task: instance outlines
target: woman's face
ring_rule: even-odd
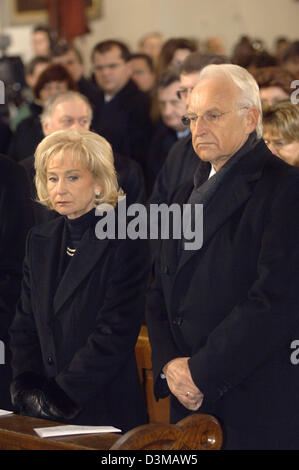
[[[70,219],[74,219],[86,213],[94,207],[95,196],[96,192],[100,191],[100,187],[95,182],[92,174],[80,161],[72,156],[70,152],[66,152],[62,155],[58,154],[53,155],[48,162],[47,173],[47,188],[49,197],[53,207],[59,214],[67,216]]]
[[[40,100],[44,103],[53,95],[60,92],[67,91],[68,87],[66,82],[64,81],[53,81],[45,84],[43,88],[41,89],[39,94]]]
[[[263,137],[267,145],[271,152],[291,165],[295,166],[299,166],[299,141],[286,142],[282,135],[276,135],[272,134],[269,130],[265,129]]]
[[[268,87],[260,88],[260,96],[261,100],[263,103],[267,103],[271,105],[275,104],[276,102],[289,99],[289,95],[281,88],[276,86],[270,86]]]

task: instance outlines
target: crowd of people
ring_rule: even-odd
[[[94,45],[91,54],[91,74],[87,73],[81,53],[47,27],[39,26],[32,31],[33,59],[24,67],[26,84],[22,102],[0,131],[1,201],[2,229],[0,270],[1,340],[6,344],[6,361],[1,367],[0,408],[13,408],[17,413],[69,423],[114,425],[125,431],[148,421],[137,370],[134,349],[142,321],[147,324],[153,353],[154,391],[157,399],[170,395],[172,423],[195,411],[213,414],[219,419],[224,431],[224,448],[298,448],[296,437],[299,430],[296,371],[288,359],[289,343],[298,329],[298,266],[299,140],[299,97],[295,87],[299,77],[299,42],[278,37],[272,54],[261,41],[241,36],[230,55],[216,36],[202,44],[190,37],[165,38],[159,33],[146,34],[133,52],[124,41],[109,38]],[[108,212],[114,213],[125,198],[128,204],[204,205],[203,246],[198,251],[184,251],[184,239],[130,239],[119,233],[109,240],[96,235]],[[130,224],[132,214],[127,214],[126,224]]]
[[[2,133],[3,138],[0,143],[0,152],[9,155],[13,160],[19,161],[33,154],[36,146],[44,136],[41,128],[40,117],[47,100],[50,96],[64,90],[75,90],[88,98],[93,111],[91,129],[103,136],[110,142],[115,152],[135,160],[141,167],[145,180],[145,186],[147,197],[151,196],[155,180],[170,148],[174,143],[188,133],[188,128],[182,123],[181,118],[187,109],[176,93],[175,87],[179,87],[182,63],[190,54],[199,67],[212,63],[233,63],[246,68],[256,79],[260,88],[263,103],[272,104],[278,101],[289,100],[292,92],[291,84],[298,77],[299,43],[282,37],[277,38],[273,52],[270,53],[261,40],[254,40],[246,36],[239,38],[230,54],[225,54],[225,48],[219,38],[211,38],[203,44],[191,38],[178,37],[166,39],[159,33],[146,34],[139,42],[137,49],[132,51],[124,42],[109,39],[95,44],[91,53],[91,71],[86,70],[81,52],[74,46],[59,38],[51,29],[44,26],[36,26],[32,33],[33,58],[25,67],[25,79],[24,100],[14,112]],[[167,100],[161,98],[161,94],[169,96]],[[176,85],[170,83],[177,76]]]

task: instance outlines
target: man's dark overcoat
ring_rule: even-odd
[[[14,377],[24,372],[31,371],[49,378],[55,377],[57,383],[76,404],[80,406],[82,411],[72,422],[90,425],[114,425],[124,430],[145,423],[145,411],[135,359],[134,349],[144,312],[144,299],[149,270],[147,241],[125,239],[121,240],[101,240],[97,238],[94,227],[90,227],[84,234],[75,254],[71,259],[63,275],[58,274],[65,227],[65,217],[58,218],[33,228],[28,238],[21,298],[14,321],[10,330]]]
[[[91,126],[91,130],[95,131],[108,140],[112,147],[114,152],[134,159],[144,168],[148,147],[153,130],[152,123],[150,117],[150,99],[147,94],[139,90],[133,81],[131,80],[109,101],[105,103],[104,92],[100,90],[99,97],[95,106],[94,114]]]
[[[291,361],[292,341],[299,338],[299,171],[272,155],[262,140],[228,171],[208,204],[203,209],[203,246],[197,251],[180,250],[177,240],[163,240],[156,272],[156,279],[149,294],[147,320],[152,348],[156,396],[166,396],[165,383],[159,375],[163,366],[176,357],[190,357],[189,366],[193,380],[205,397],[199,412],[210,413],[218,418],[224,430],[224,449],[298,449],[299,421],[299,368]],[[191,413],[172,396],[171,403],[172,422],[176,421]],[[172,202],[186,203],[193,188],[192,181],[180,188]]]

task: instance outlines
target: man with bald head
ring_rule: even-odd
[[[43,132],[46,137],[56,131],[71,129],[82,129],[89,130],[91,125],[92,117],[92,108],[87,98],[83,95],[74,91],[67,91],[52,96],[46,104],[43,111],[41,118]],[[145,199],[145,186],[144,177],[140,165],[129,157],[114,153],[115,161],[115,166],[118,176],[119,185],[124,191],[127,197],[127,204],[138,202],[143,203]],[[34,179],[35,174],[34,165],[34,156],[30,156],[19,163],[26,169],[31,186],[31,194],[35,200],[36,194]],[[37,223],[43,222],[57,216],[56,212],[50,211],[38,203],[34,203],[35,217]]]
[[[182,185],[174,195],[171,202],[181,206],[189,204],[193,210],[201,203],[203,207],[202,246],[195,250],[188,249],[185,240],[162,240],[160,252],[155,269],[155,279],[148,296],[147,317],[155,378],[154,389],[157,399],[171,394],[171,421],[176,422],[192,412],[213,414],[219,421],[223,430],[223,449],[298,449],[298,398],[299,375],[291,358],[293,341],[299,338],[299,296],[298,292],[299,238],[299,171],[274,156],[267,148],[262,138],[261,105],[257,83],[245,69],[235,64],[208,65],[201,71],[198,82],[191,94],[185,121],[190,125],[193,147],[199,159],[210,164],[209,179],[203,178],[200,172],[195,173],[193,182]]]

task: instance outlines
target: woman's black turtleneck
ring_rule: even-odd
[[[60,256],[58,269],[57,282],[59,283],[71,259],[74,255],[81,240],[85,233],[90,227],[94,227],[96,222],[95,211],[95,207],[88,212],[79,217],[72,219],[65,217],[65,224],[62,239],[61,251]]]
[[[66,249],[68,250],[67,254],[75,252],[86,230],[94,225],[96,220],[95,217],[95,207],[88,212],[77,218],[73,219],[66,218],[66,224],[67,232],[66,237],[67,245]]]

